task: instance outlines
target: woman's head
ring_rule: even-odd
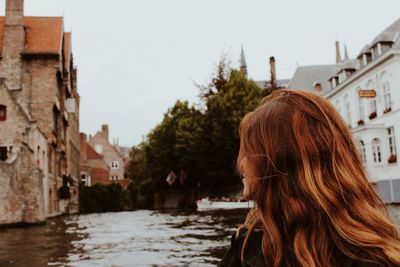
[[[238,169],[244,178],[244,196],[256,201],[258,207],[250,215],[247,223],[250,228],[260,224],[265,228],[263,247],[267,261],[274,266],[291,263],[285,261],[288,253],[292,253],[301,266],[318,266],[322,263],[318,259],[325,259],[324,266],[331,266],[333,261],[332,254],[335,250],[352,258],[357,258],[356,247],[368,247],[378,245],[385,255],[400,252],[384,246],[384,238],[391,237],[399,244],[396,230],[381,211],[381,202],[368,181],[359,155],[346,124],[329,101],[313,93],[297,90],[279,90],[268,96],[260,107],[245,116],[240,126],[240,149],[237,162]],[[379,252],[372,255],[366,255],[364,260],[379,257]]]

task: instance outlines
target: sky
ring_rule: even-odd
[[[178,100],[187,100],[191,103],[199,103],[199,91],[195,84],[208,84],[222,54],[226,52],[234,67],[239,67],[240,46],[244,47],[249,77],[255,80],[269,80],[269,70],[268,57],[275,56],[278,79],[291,78],[298,65],[334,64],[335,60],[335,40],[339,40],[342,46],[346,44],[350,57],[356,57],[364,45],[372,41],[375,36],[400,17],[400,0],[301,0],[161,0],[25,0],[25,16],[64,16],[64,29],[72,32],[72,42],[74,58],[78,71],[78,90],[81,97],[80,122],[81,131],[92,135],[104,124],[110,124],[110,140],[118,138],[120,145],[129,146],[139,144],[143,139],[162,119],[165,112]],[[4,16],[5,0],[0,0],[0,14]]]

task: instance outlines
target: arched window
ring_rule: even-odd
[[[385,113],[391,111],[392,103],[392,101],[390,89],[390,85],[388,81],[387,81],[383,83],[382,86],[383,91],[384,99],[385,110],[384,111]]]
[[[4,105],[0,105],[0,121],[5,121],[7,116],[6,111],[6,106]]]
[[[386,71],[384,71],[380,74],[380,78],[382,91],[384,103],[384,113],[391,111],[392,105],[392,100],[390,86],[388,75]]]
[[[372,145],[373,159],[374,163],[380,163],[382,162],[381,151],[381,147],[380,140],[378,138],[374,138],[372,141]]]
[[[361,157],[363,162],[366,163],[366,150],[364,142],[361,139],[358,144],[359,144],[359,148]]]

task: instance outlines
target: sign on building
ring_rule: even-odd
[[[363,90],[359,90],[358,93],[359,97],[362,98],[375,98],[376,96],[376,90],[374,89],[365,89]]]

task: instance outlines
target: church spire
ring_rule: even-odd
[[[344,60],[349,60],[349,55],[348,54],[347,47],[345,44],[344,49]]]
[[[245,57],[244,52],[243,46],[241,46],[240,64],[240,69],[244,74],[247,78],[247,66]]]

